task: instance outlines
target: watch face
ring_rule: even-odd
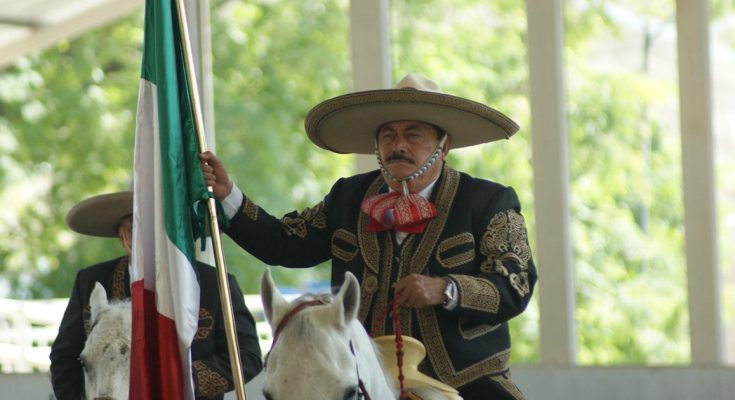
[[[450,303],[454,298],[454,292],[455,286],[453,281],[448,279],[447,280],[447,284],[444,291],[444,304],[446,305]]]

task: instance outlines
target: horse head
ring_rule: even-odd
[[[90,309],[91,313],[90,324],[92,328],[80,357],[83,366],[85,378],[85,391],[87,399],[109,400],[128,399],[131,328],[131,306],[129,301],[109,302],[104,287],[97,281],[90,297]]]
[[[305,295],[289,303],[274,284],[269,271],[265,271],[261,281],[261,294],[265,316],[274,333],[274,340],[264,368],[264,394],[267,400],[350,400],[364,398],[359,381],[372,399],[385,399],[396,398],[396,391],[384,373],[372,342],[357,318],[360,295],[359,285],[356,278],[348,272],[337,294]]]

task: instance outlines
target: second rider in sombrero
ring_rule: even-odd
[[[444,162],[449,149],[470,146],[511,137],[519,127],[503,114],[483,104],[439,92],[435,83],[417,75],[408,75],[392,89],[357,92],[327,100],[310,110],[305,122],[308,137],[319,147],[339,153],[376,154],[381,169],[338,180],[320,203],[299,213],[294,211],[279,219],[267,213],[233,184],[220,160],[208,152],[200,155],[206,179],[222,203],[230,223],[226,233],[247,251],[267,264],[289,267],[307,267],[332,260],[332,285],[340,285],[347,270],[353,273],[361,283],[360,320],[372,335],[393,334],[392,320],[385,311],[396,293],[400,293],[402,333],[423,341],[428,355],[420,367],[422,372],[458,389],[464,399],[520,399],[524,396],[512,382],[509,370],[510,344],[507,321],[523,312],[530,300],[537,277],[519,201],[513,189],[454,170]]]

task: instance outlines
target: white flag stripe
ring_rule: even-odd
[[[175,322],[178,339],[178,347],[185,377],[184,381],[189,383],[189,394],[193,399],[193,383],[190,376],[191,366],[190,347],[198,326],[199,286],[194,269],[189,260],[171,240],[166,233],[163,219],[165,215],[163,202],[160,134],[157,93],[157,86],[149,81],[141,79],[139,97],[137,131],[135,155],[134,205],[133,264],[131,274],[131,282],[143,280],[145,290],[156,293],[156,307],[159,314],[168,318]]]
[[[155,225],[147,222],[154,220],[154,198],[155,194],[152,189],[161,185],[155,181],[160,180],[160,175],[153,172],[154,167],[151,162],[154,158],[155,145],[154,140],[155,135],[150,133],[158,130],[158,115],[155,84],[141,79],[139,91],[135,147],[134,174],[134,215],[132,257],[131,282],[142,280],[146,277],[145,266],[155,267],[155,252],[145,250],[155,242]],[[155,290],[155,281],[152,279],[143,281],[146,290]]]

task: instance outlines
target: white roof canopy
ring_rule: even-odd
[[[0,68],[7,66],[18,57],[50,46],[64,38],[74,37],[86,31],[108,23],[128,14],[141,7],[145,0],[0,0]]]

